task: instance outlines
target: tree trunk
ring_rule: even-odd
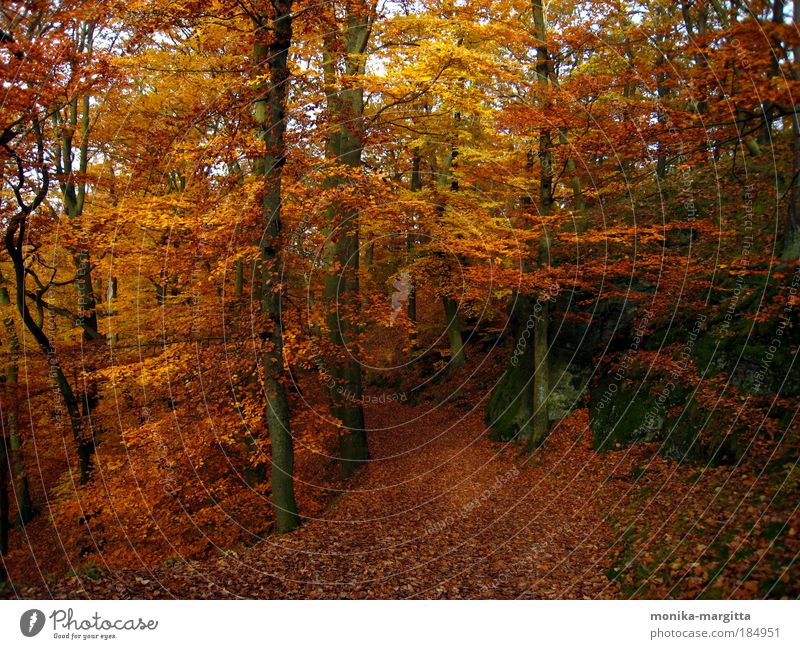
[[[447,333],[450,349],[450,360],[449,367],[451,371],[463,366],[466,362],[461,324],[458,315],[458,303],[445,294],[442,298]],[[459,187],[458,180],[453,175],[452,170],[459,152],[454,142],[446,157],[439,175],[438,183],[443,189],[451,191],[458,191]],[[458,112],[455,116],[456,123],[462,118]]]
[[[324,298],[329,310],[326,319],[329,339],[336,353],[329,369],[334,382],[329,390],[332,403],[332,413],[341,423],[343,430],[338,441],[342,475],[347,476],[370,459],[364,420],[361,366],[354,354],[359,331],[357,319],[360,307],[359,286],[359,232],[357,211],[347,206],[331,205],[327,212],[331,236],[326,258],[330,268],[338,268],[338,275],[330,271],[325,280]],[[336,126],[330,133],[327,144],[328,157],[337,164],[358,167],[362,166],[364,94],[360,82],[352,78],[365,72],[365,52],[371,30],[370,11],[365,2],[348,3],[342,47],[333,42],[334,34],[326,34],[323,67],[328,110]],[[335,174],[325,181],[325,187],[330,189],[343,185],[348,180]],[[337,80],[336,56],[342,57],[345,80]]]
[[[794,110],[792,116],[792,179],[790,191],[790,198],[784,236],[782,259],[788,262],[800,259],[800,103],[794,105]],[[800,46],[796,46],[792,49],[793,59],[792,77],[796,80],[800,79],[800,71],[798,67],[800,63]],[[793,7],[793,22],[796,27],[800,24],[800,0],[794,0]]]
[[[73,221],[82,218],[86,195],[86,177],[89,159],[90,96],[74,97],[65,109],[65,115],[55,111],[53,118],[56,133],[60,138],[55,145],[54,156],[65,215]],[[73,254],[75,277],[78,294],[78,323],[83,329],[82,338],[85,344],[104,339],[98,333],[97,305],[93,284],[90,252],[87,247],[79,242],[77,250]],[[84,381],[80,406],[87,426],[94,429],[95,423],[92,419],[92,413],[99,402],[97,381],[90,377]],[[92,57],[95,24],[88,22],[81,25],[75,45],[79,53]],[[79,451],[79,455],[93,454],[97,434],[93,429],[91,449]],[[90,375],[94,368],[87,361],[93,355],[85,354],[83,369]],[[75,133],[79,133],[80,140],[75,147]],[[77,169],[74,165],[77,157]]]
[[[235,269],[234,292],[235,297],[243,297],[244,281],[244,264],[242,260],[238,259],[235,263]]]
[[[49,173],[44,163],[44,145],[40,125],[34,119],[34,129],[37,145],[39,163],[42,170],[42,181],[35,198],[30,204],[26,204],[21,196],[17,196],[19,211],[9,223],[4,236],[4,244],[13,266],[16,305],[24,325],[49,360],[51,377],[58,390],[68,414],[71,430],[77,451],[81,484],[90,480],[95,442],[91,429],[85,434],[78,401],[60,365],[59,358],[52,342],[32,316],[28,308],[25,287],[26,272],[23,245],[25,241],[28,218],[44,200],[47,194],[49,182]]]
[[[540,297],[540,308],[539,317],[535,318],[534,333],[534,350],[535,366],[533,376],[533,384],[535,409],[530,446],[535,447],[541,444],[549,431],[548,405],[550,364],[548,350],[549,309],[547,304],[549,297]],[[553,74],[549,51],[546,41],[547,33],[543,4],[543,0],[533,0],[533,8],[536,37],[542,44],[537,48],[537,69],[538,83],[542,98],[542,102],[546,100],[550,80]],[[541,129],[539,147],[540,174],[539,205],[541,216],[547,216],[551,213],[552,205],[553,174],[552,167],[552,139],[550,130],[546,127]],[[540,266],[549,263],[550,244],[546,224],[544,234],[540,243]]]
[[[540,317],[535,321],[534,330],[534,357],[535,367],[533,377],[533,390],[534,414],[531,438],[529,444],[531,448],[536,448],[543,442],[549,431],[548,399],[549,395],[549,347],[548,343],[549,311],[548,301],[544,299],[540,303]]]
[[[568,175],[567,182],[572,191],[573,197],[573,209],[578,212],[577,221],[577,227],[584,232],[588,227],[589,223],[585,215],[585,204],[584,200],[581,180],[575,160],[571,155],[566,158],[565,168]],[[559,143],[565,148],[569,145],[568,132],[566,128],[561,128],[559,131]]]
[[[7,440],[6,435],[0,435],[0,586],[6,581],[8,576],[5,566],[5,558],[8,552],[8,544],[10,523],[9,512],[8,481],[8,470],[9,464]]]
[[[410,336],[412,349],[416,348],[417,344],[417,316],[416,283],[415,278],[412,277],[407,306],[407,315],[412,327]],[[413,150],[412,159],[412,168],[410,184],[410,188],[412,192],[417,192],[422,189],[421,166],[421,155],[418,147]],[[416,232],[414,226],[416,217],[412,216],[411,228],[407,234],[406,241],[406,249],[410,259],[412,256],[415,243]]]
[[[668,90],[666,86],[667,74],[663,69],[667,64],[667,59],[664,52],[665,42],[665,36],[657,34],[656,39],[657,52],[655,64],[660,69],[656,74],[656,95],[657,99],[656,106],[657,122],[660,128],[666,127],[667,119],[662,101],[668,96]],[[668,147],[665,141],[666,135],[663,130],[658,134],[657,145],[656,176],[658,181],[663,180],[666,176],[668,163],[667,156]],[[663,18],[665,13],[664,9],[657,6],[655,12],[656,16]]]
[[[446,323],[446,329],[450,346],[451,353],[450,360],[450,368],[454,369],[462,366],[466,363],[461,328],[458,315],[458,303],[444,295],[443,301]]]
[[[507,369],[492,391],[487,407],[485,422],[492,430],[491,439],[503,441],[515,441],[530,440],[532,436],[535,405],[534,400],[533,377],[535,365],[534,345],[532,339],[535,314],[535,300],[532,296],[516,294],[511,307],[510,326],[514,341],[511,360]]]
[[[528,449],[537,448],[544,440],[549,430],[548,404],[549,388],[549,366],[548,343],[549,311],[548,303],[550,296],[540,289],[539,297],[517,293],[511,306],[510,323],[515,342],[509,366],[494,389],[487,405],[485,421],[492,430],[492,437],[496,439],[525,441]],[[546,25],[542,0],[532,0],[535,37],[538,41],[536,70],[540,101],[546,102],[549,85],[554,76],[546,40]],[[540,129],[538,157],[540,166],[539,185],[539,212],[541,216],[549,215],[552,208],[552,135],[550,129],[544,126]],[[549,236],[545,226],[545,233],[540,242],[538,251],[529,251],[532,258],[538,255],[540,266],[549,261]],[[528,154],[527,169],[533,174],[534,154],[532,150]],[[533,266],[533,261],[524,261],[523,268],[528,272]],[[533,200],[523,196],[522,204],[530,206]]]
[[[58,112],[53,115],[54,126],[60,138],[55,147],[54,155],[62,198],[64,212],[71,220],[82,217],[86,195],[86,176],[88,169],[88,150],[90,123],[90,99],[87,95],[80,98],[74,97],[66,109],[65,117]],[[92,331],[97,331],[96,301],[92,281],[90,253],[86,248],[79,245],[79,249],[73,255],[76,272],[76,282],[79,298],[79,316]],[[78,51],[90,57],[93,49],[94,27],[92,23],[81,24],[80,39],[76,44]],[[77,170],[74,166],[75,150],[74,137],[79,128],[80,140],[77,147]],[[90,332],[84,329],[83,337],[84,341],[94,340]]]
[[[18,419],[18,365],[19,341],[13,319],[8,315],[4,315],[3,322],[9,346],[9,360],[6,370],[4,391],[8,397],[5,401],[3,412],[6,416],[7,448],[10,472],[12,477],[16,497],[19,520],[23,525],[32,520],[34,513],[25,465]],[[4,286],[0,288],[0,306],[5,307],[10,306],[10,300],[7,288]]]
[[[278,534],[289,532],[300,525],[294,490],[293,472],[294,468],[293,440],[291,433],[288,401],[284,385],[284,366],[281,312],[282,285],[281,276],[282,242],[281,238],[282,170],[285,161],[286,93],[289,77],[288,56],[292,38],[292,0],[271,0],[275,15],[270,19],[263,15],[257,26],[253,57],[257,71],[266,65],[269,72],[269,83],[258,86],[255,107],[255,115],[259,136],[265,143],[264,155],[255,168],[264,178],[263,213],[265,232],[260,242],[262,278],[261,310],[267,324],[262,334],[264,349],[262,356],[264,385],[266,396],[266,417],[271,446],[271,490]]]

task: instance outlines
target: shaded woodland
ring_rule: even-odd
[[[6,597],[536,598],[799,597],[800,504],[800,114],[800,0],[549,0],[181,0],[83,1],[9,0],[0,9],[0,552],[0,593]]]

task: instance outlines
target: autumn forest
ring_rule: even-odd
[[[0,592],[3,598],[535,599],[800,598],[800,29],[800,0],[8,0],[0,8]]]

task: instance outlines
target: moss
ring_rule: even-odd
[[[637,381],[634,373],[631,377],[631,387],[619,386],[610,378],[600,382],[590,393],[590,410],[594,449],[602,451],[618,449],[639,442],[659,442],[661,454],[678,461],[713,466],[734,463],[742,456],[737,434],[731,434],[724,419],[713,417],[693,397],[689,388],[677,386],[664,397],[661,380],[652,376]]]
[[[749,277],[736,300],[730,293],[736,285],[736,277],[730,276],[722,282],[729,290],[719,300],[716,317],[708,323],[710,327],[695,342],[692,353],[699,370],[710,377],[723,373],[729,375],[734,386],[745,392],[756,395],[779,392],[784,396],[800,395],[800,372],[791,366],[800,344],[800,319],[796,310],[790,314],[790,322],[782,324],[783,312],[767,320],[761,319],[765,307],[785,297],[787,293],[786,281],[772,281],[765,287],[766,277]],[[781,329],[779,351],[771,355],[770,346]],[[765,373],[757,379],[759,372]]]
[[[550,421],[556,421],[565,417],[575,408],[580,406],[586,381],[585,374],[580,372],[578,368],[568,362],[564,362],[554,354],[555,358],[551,361],[550,378],[551,391],[548,400],[548,412]]]
[[[677,415],[669,420],[663,440],[662,453],[667,456],[679,461],[712,466],[732,464],[739,460],[742,451],[739,436],[729,429],[726,420],[703,408],[693,396],[688,398],[686,405]]]
[[[515,365],[510,365],[493,390],[487,406],[485,424],[491,428],[490,439],[497,441],[508,441],[520,437],[525,437],[524,428],[529,425],[532,415],[531,404],[527,403],[525,397],[527,392],[531,392],[532,388],[530,384],[529,372],[521,363]]]
[[[594,447],[598,450],[613,450],[648,438],[659,426],[659,422],[650,416],[654,412],[655,398],[643,389],[621,387],[610,377],[599,383],[590,393],[590,413]]]

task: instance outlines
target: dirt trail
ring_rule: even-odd
[[[488,441],[477,407],[471,414],[452,407],[394,404],[370,409],[367,415],[373,461],[359,473],[319,519],[307,521],[296,533],[268,539],[239,554],[231,553],[217,560],[179,563],[150,574],[126,572],[98,580],[72,580],[60,583],[51,596],[119,597],[374,598],[589,598],[618,596],[617,588],[606,579],[612,534],[600,517],[615,485],[606,479],[613,470],[610,459],[594,454],[581,435],[586,425],[580,412],[555,430],[544,447],[523,464],[516,456],[517,449]]]

